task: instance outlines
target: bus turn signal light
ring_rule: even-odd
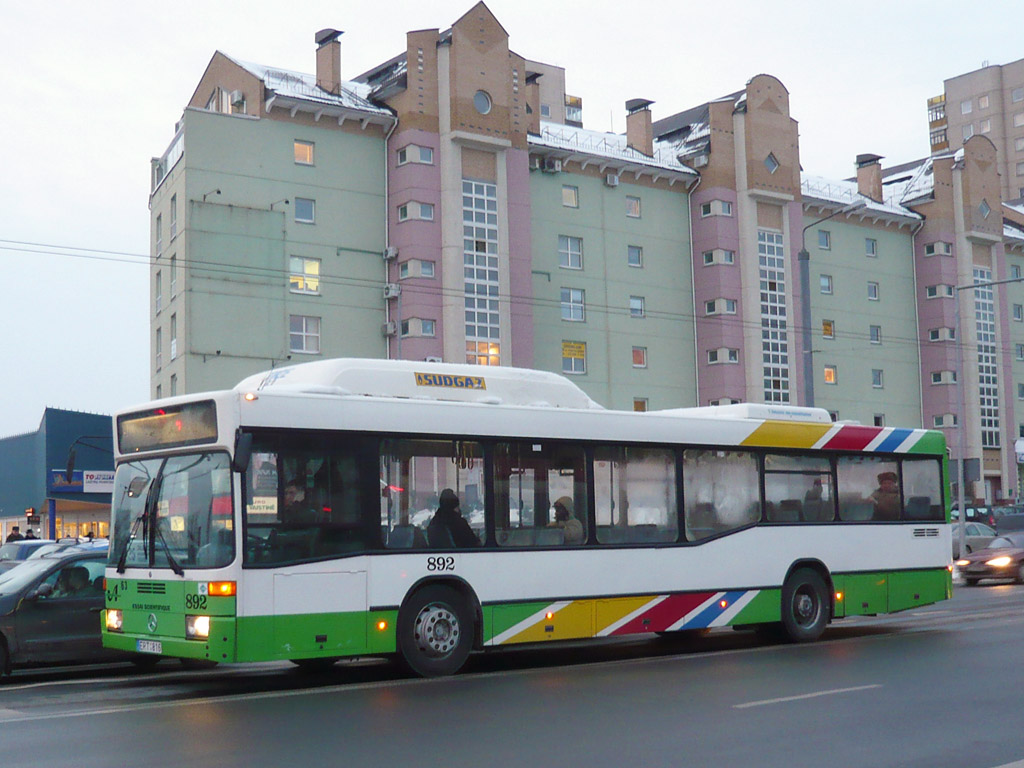
[[[224,581],[222,582],[208,582],[208,594],[213,597],[219,596],[224,597],[236,596],[236,582],[232,581]]]
[[[377,627],[378,631],[383,631],[387,630],[388,626],[388,622],[385,620],[381,620],[377,622]]]
[[[842,601],[843,597],[843,593],[841,591],[837,591],[835,594],[835,598],[837,602],[838,602]]]

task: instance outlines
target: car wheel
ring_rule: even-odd
[[[979,578],[965,578],[965,585],[973,587],[973,586],[977,586],[979,582]]]
[[[454,674],[462,667],[469,655],[473,642],[475,626],[471,610],[463,596],[453,588],[442,585],[433,585],[417,591],[408,600],[399,613],[397,629],[398,650],[405,667],[421,677],[434,677]]]
[[[817,572],[809,568],[799,568],[790,575],[782,588],[782,623],[787,637],[793,642],[809,642],[818,639],[824,631],[829,619],[829,596],[823,579]]]
[[[1016,578],[1015,582],[1019,584],[1024,584],[1024,561],[1021,561],[1018,565],[1018,569]]]

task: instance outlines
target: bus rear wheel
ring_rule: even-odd
[[[474,634],[473,614],[465,599],[456,589],[443,585],[432,585],[417,591],[408,600],[399,613],[397,631],[397,644],[402,661],[409,670],[422,677],[434,677],[454,674],[463,666],[471,650]]]
[[[829,596],[824,580],[817,572],[809,568],[799,568],[792,573],[786,581],[782,590],[782,624],[788,639],[794,642],[809,642],[819,639],[829,620]]]

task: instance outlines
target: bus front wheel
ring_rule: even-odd
[[[809,568],[799,568],[792,573],[785,583],[782,590],[782,624],[788,638],[794,642],[809,642],[819,639],[829,621],[829,594],[824,581],[817,572]]]
[[[473,614],[465,599],[457,590],[445,585],[431,585],[415,592],[400,610],[397,629],[397,645],[402,660],[408,669],[421,677],[434,677],[454,674],[463,666],[471,650],[474,636]]]

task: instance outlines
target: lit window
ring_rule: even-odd
[[[834,365],[826,365],[824,368],[824,380],[826,384],[837,384],[837,367]]]
[[[648,398],[633,398],[633,408],[634,412],[646,412],[648,409]]]
[[[562,203],[564,207],[579,208],[579,192],[577,186],[567,185],[563,185],[562,190]]]
[[[631,267],[642,267],[643,257],[643,250],[641,246],[629,245],[627,248],[627,264]]]
[[[865,238],[865,252],[866,256],[871,257],[877,257],[877,241],[872,238]]]
[[[630,313],[630,317],[641,318],[645,316],[645,302],[644,297],[634,296],[630,296],[629,303]]]
[[[639,197],[631,196],[626,196],[626,213],[627,217],[636,218],[641,218],[641,200]]]
[[[829,319],[822,319],[822,332],[823,338],[829,339],[833,339],[835,331],[834,321]]]
[[[883,388],[883,370],[879,369],[872,369],[872,388]]]
[[[632,349],[632,364],[634,368],[647,368],[647,348],[634,346]]]
[[[879,300],[879,283],[877,282],[869,281],[867,285],[867,292],[869,300],[875,301]]]
[[[310,165],[314,165],[314,143],[300,140],[294,140],[294,162],[297,164]]]
[[[820,277],[820,292],[823,294],[833,294],[833,280],[831,275],[821,274]]]
[[[564,268],[575,269],[582,269],[582,238],[570,236],[559,235],[559,266]]]
[[[562,372],[570,374],[584,374],[586,371],[586,343],[574,341],[562,341]]]
[[[294,201],[294,211],[295,221],[301,223],[315,223],[315,201],[311,199],[297,197]]]
[[[296,353],[316,354],[320,352],[320,317],[292,315],[289,318],[289,348],[291,352]]]
[[[561,319],[565,321],[578,322],[583,322],[585,319],[585,294],[583,290],[570,288],[561,288]]]
[[[831,241],[830,232],[826,230],[818,230],[818,244],[820,249],[829,250],[831,247]]]
[[[290,268],[289,283],[290,291],[294,293],[319,294],[319,284],[321,259],[293,256],[290,259]]]

